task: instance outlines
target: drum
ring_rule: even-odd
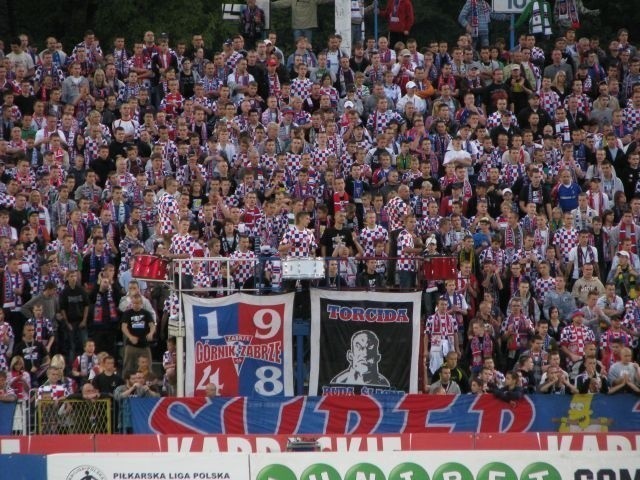
[[[290,258],[282,261],[282,278],[286,280],[317,279],[322,279],[325,275],[325,266],[323,258]]]
[[[452,279],[457,277],[457,262],[455,257],[449,256],[435,256],[423,258],[423,271],[425,280],[443,280]]]
[[[168,277],[167,275],[169,262],[161,257],[145,254],[134,256],[134,263],[132,271],[132,277],[138,279],[142,279],[146,281],[152,281],[163,282],[167,281]]]

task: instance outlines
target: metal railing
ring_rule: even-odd
[[[164,282],[173,283],[178,292],[199,294],[212,293],[218,296],[225,296],[238,291],[250,293],[277,293],[287,289],[291,290],[296,280],[306,280],[305,286],[325,286],[332,273],[332,263],[336,263],[335,273],[344,280],[329,288],[349,290],[367,290],[366,286],[357,287],[355,283],[358,274],[363,271],[368,260],[376,260],[376,271],[384,277],[385,283],[382,289],[389,290],[403,289],[398,282],[399,262],[412,263],[415,276],[415,285],[409,289],[420,289],[430,280],[440,281],[444,279],[438,271],[438,278],[432,278],[433,271],[426,267],[436,260],[450,259],[449,263],[457,263],[457,258],[450,256],[425,257],[421,256],[395,257],[380,256],[352,257],[304,257],[256,256],[255,258],[239,259],[228,257],[219,257],[175,259],[169,263],[169,275]],[[197,285],[197,278],[204,272],[218,271],[217,278],[208,278],[219,284],[212,286]],[[246,277],[253,280],[253,286],[238,285],[236,279]],[[195,282],[195,286],[189,287],[185,281],[187,271],[193,272],[187,283]],[[447,278],[456,278],[458,273],[453,268]],[[243,270],[252,274],[243,276],[235,273]]]
[[[65,399],[57,400],[41,399],[35,401],[35,425],[37,434],[82,434],[97,433],[108,434],[112,433],[112,413],[111,398],[90,400],[80,399]]]

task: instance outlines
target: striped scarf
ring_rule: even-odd
[[[269,93],[277,98],[279,98],[281,94],[281,87],[279,78],[277,74],[272,74],[274,75],[268,75],[269,87]]]
[[[536,228],[534,232],[534,247],[538,252],[540,256],[544,258],[546,254],[546,249],[548,245],[549,237],[549,230],[541,230]],[[545,232],[543,235],[543,231]]]
[[[515,252],[521,248],[523,241],[523,236],[522,229],[519,225],[514,228],[508,225],[505,231],[505,236],[504,240],[505,246],[505,251],[508,257],[506,260],[508,264],[512,263]]]
[[[589,207],[597,211],[598,215],[602,215],[606,207],[604,203],[604,198],[602,192],[594,192],[590,190],[587,193],[588,203]],[[597,206],[596,203],[595,198],[597,198]]]
[[[576,3],[576,0],[558,0],[555,5],[555,9],[554,16],[560,24],[568,26],[575,29],[579,28],[580,24],[578,16],[578,11]]]
[[[9,308],[13,310],[17,307],[22,305],[22,299],[21,295],[17,295],[14,291],[16,289],[22,290],[24,286],[24,281],[23,277],[20,273],[12,274],[9,271],[5,270],[4,277],[4,287],[3,308]]]
[[[97,283],[97,275],[108,262],[108,257],[106,252],[99,256],[94,253],[91,253],[89,261],[90,265],[88,283]]]
[[[455,306],[461,308],[462,308],[463,296],[459,293],[454,293],[451,297],[447,292],[440,298],[445,298],[447,302],[448,306],[448,310]],[[459,328],[464,328],[464,323],[463,316],[460,314],[452,314],[456,319]]]
[[[637,232],[636,225],[633,223],[631,229],[627,230],[627,225],[623,222],[621,222],[619,228],[619,244],[623,243],[625,239],[630,238],[631,240],[631,246],[632,244],[631,250],[633,253],[637,253]]]
[[[521,314],[517,316],[511,314],[506,321],[507,325],[512,325],[514,334],[508,341],[507,348],[510,351],[514,351],[525,347],[528,337],[528,325],[527,318]]]
[[[471,12],[471,19],[470,24],[472,28],[471,36],[474,38],[478,38],[479,28],[479,11],[478,0],[470,0]]]
[[[78,224],[76,228],[70,221],[67,226],[68,231],[72,236],[74,240],[74,244],[78,246],[78,247],[82,247],[86,242],[86,229],[82,223]]]
[[[481,337],[477,336],[473,336],[470,342],[469,347],[472,355],[471,364],[472,367],[482,367],[485,358],[492,358],[493,354],[493,345],[491,337],[487,332]]]
[[[117,322],[118,316],[115,302],[113,296],[112,289],[110,286],[106,293],[98,290],[96,300],[94,314],[94,323],[99,324],[107,323],[104,319],[104,313],[106,307],[109,315],[108,320],[111,322]]]

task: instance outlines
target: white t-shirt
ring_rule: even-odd
[[[453,162],[462,161],[467,162],[471,160],[471,154],[465,150],[462,149],[457,151],[455,150],[448,150],[445,154],[443,162],[443,166]]]

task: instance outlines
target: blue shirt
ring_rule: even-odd
[[[474,248],[477,248],[483,245],[484,242],[486,248],[491,245],[491,236],[488,234],[484,234],[480,232],[473,234],[474,246]]]
[[[578,207],[578,195],[583,192],[580,187],[576,183],[572,182],[569,186],[565,186],[564,184],[560,184],[557,191],[558,195],[558,199],[559,205],[563,212],[569,212],[573,210]]]

